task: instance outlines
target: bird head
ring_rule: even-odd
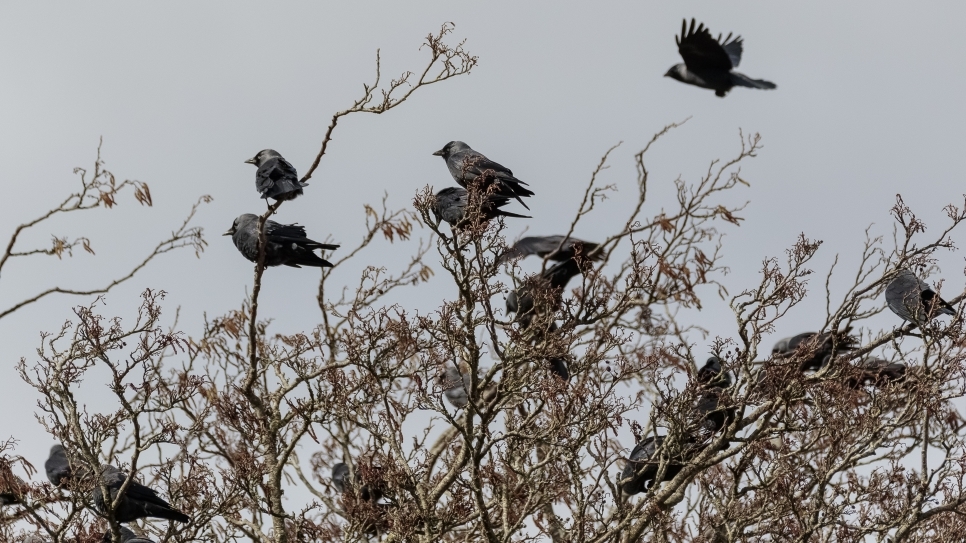
[[[672,66],[664,75],[664,77],[670,77],[673,79],[680,81],[684,81],[684,75],[686,67],[683,63]]]
[[[277,151],[270,149],[264,149],[258,153],[253,157],[245,161],[245,163],[254,165],[259,166],[266,161],[271,158],[276,157],[282,157]]]
[[[251,230],[251,223],[255,223],[254,230],[251,231],[257,231],[257,227],[259,220],[258,216],[250,213],[246,213],[239,216],[234,220],[231,228],[222,235],[226,236],[230,236],[241,230],[242,231]]]
[[[461,150],[470,149],[468,145],[463,142],[459,141],[452,141],[447,143],[443,148],[433,153],[434,156],[439,156],[446,159],[453,154]]]

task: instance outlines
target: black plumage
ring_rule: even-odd
[[[150,517],[166,519],[181,522],[187,522],[191,519],[183,513],[173,508],[170,504],[160,497],[156,491],[132,479],[114,510],[114,520],[120,523],[130,522],[142,518]],[[92,498],[97,509],[103,513],[106,512],[105,498],[100,486],[102,483],[107,489],[112,504],[117,499],[120,490],[128,475],[112,465],[101,465],[101,481],[92,491]]]
[[[23,503],[25,497],[29,490],[29,486],[21,479],[13,474],[12,470],[8,462],[0,457],[0,506],[10,505]]]
[[[67,455],[66,450],[61,444],[57,444],[51,447],[48,458],[45,462],[45,469],[48,480],[55,486],[60,486],[68,483],[72,476],[72,470]]]
[[[686,20],[683,21],[681,35],[675,37],[679,52],[685,62],[672,66],[665,75],[687,84],[715,90],[716,96],[723,97],[734,87],[739,86],[760,89],[773,89],[777,86],[769,81],[753,79],[743,74],[733,71],[739,65],[743,50],[743,42],[740,36],[732,38],[732,33],[722,39],[721,34],[716,40],[702,23],[697,25],[693,18],[689,28]]]
[[[466,189],[459,187],[448,187],[438,191],[432,210],[437,220],[444,221],[457,228],[462,228],[472,223],[471,218],[467,218],[466,210],[469,203],[469,193]],[[506,211],[501,208],[507,205],[510,201],[507,197],[490,193],[482,196],[482,202],[479,203],[478,220],[484,222],[499,217],[530,218],[531,217]]]
[[[890,362],[880,359],[872,358],[859,361],[855,363],[850,373],[846,375],[845,383],[849,388],[858,389],[868,385],[881,386],[904,379],[907,369],[906,364]]]
[[[733,420],[736,412],[734,408],[720,408],[721,400],[723,391],[732,385],[730,374],[723,371],[720,359],[716,356],[711,356],[703,367],[699,369],[697,376],[698,385],[700,389],[695,402],[695,410],[699,418],[697,424],[705,434],[709,434],[719,431]],[[707,436],[702,434],[701,439]]]
[[[565,382],[569,382],[570,375],[566,359],[557,357],[549,360],[550,371]]]
[[[533,196],[534,192],[526,188],[527,184],[513,176],[512,170],[490,160],[482,154],[469,147],[466,143],[459,141],[451,141],[438,151],[432,154],[442,157],[446,162],[449,171],[456,182],[466,189],[475,184],[484,192],[489,192],[492,185],[493,193],[508,198],[516,198],[526,209],[530,209],[521,198]]]
[[[783,339],[776,343],[772,350],[773,358],[780,360],[799,360],[801,371],[815,371],[824,366],[827,360],[841,354],[854,350],[858,343],[856,338],[848,335],[849,329],[839,332],[827,332],[823,333],[809,332]]]
[[[497,264],[517,258],[524,258],[531,255],[535,255],[555,261],[561,261],[578,258],[593,260],[598,260],[601,254],[592,252],[597,248],[598,244],[560,235],[550,236],[532,236],[521,238],[497,258]]]
[[[375,466],[356,466],[354,479],[350,485],[350,470],[347,464],[340,462],[333,466],[331,479],[333,484],[340,493],[346,494],[354,491],[360,500],[376,502],[383,497],[385,490],[380,474],[381,469]]]
[[[303,190],[308,184],[300,181],[295,168],[277,152],[271,149],[266,149],[261,151],[252,158],[244,162],[257,166],[256,179],[256,188],[263,199],[271,198],[277,201],[291,200],[303,194]]]
[[[649,436],[635,446],[621,474],[620,483],[623,493],[629,495],[645,492],[654,484],[661,468],[662,458],[658,453],[666,441],[665,436]],[[674,478],[683,468],[684,464],[681,458],[672,458],[664,457],[665,468],[661,481],[668,481]]]
[[[508,294],[506,302],[507,313],[516,313],[516,318],[523,327],[528,327],[535,313],[535,303],[534,292],[541,291],[549,300],[549,305],[545,310],[552,310],[559,306],[562,299],[561,291],[567,284],[571,278],[581,273],[581,267],[575,259],[569,259],[552,266],[539,275],[528,278],[525,284]]]
[[[297,268],[302,266],[321,267],[332,267],[331,263],[315,254],[314,249],[333,250],[339,248],[339,245],[320,243],[307,238],[304,227],[295,224],[285,225],[269,220],[265,223],[266,246],[265,251],[265,267],[284,265]],[[243,256],[250,261],[256,262],[258,254],[258,229],[259,217],[253,214],[244,214],[236,218],[231,228],[224,235],[230,235],[236,247]]]

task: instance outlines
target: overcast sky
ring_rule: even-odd
[[[446,20],[457,24],[453,37],[480,59],[474,73],[419,91],[405,105],[383,116],[351,116],[341,123],[329,152],[303,198],[284,206],[276,220],[305,224],[310,236],[351,245],[362,236],[364,203],[377,203],[385,191],[394,207],[409,206],[417,189],[453,185],[442,160],[430,154],[452,139],[464,140],[530,183],[533,220],[512,222],[506,235],[560,233],[568,224],[591,172],[605,149],[623,140],[602,180],[621,189],[575,235],[595,241],[619,230],[635,190],[633,155],[665,124],[692,118],[654,147],[650,155],[654,196],[645,214],[669,205],[673,179],[696,180],[713,158],[729,158],[739,151],[738,129],[763,135],[764,149],[741,170],[751,187],[739,189],[734,201],[750,200],[742,227],[726,229],[727,286],[733,293],[757,283],[756,271],[768,256],[780,256],[800,233],[826,241],[814,268],[823,274],[836,252],[849,270],[871,223],[873,235],[891,235],[890,209],[898,192],[935,231],[946,223],[940,208],[962,200],[963,98],[966,83],[960,22],[966,18],[963,2],[388,2],[304,3],[300,6],[236,2],[3,3],[0,7],[0,154],[5,195],[0,237],[51,207],[75,186],[73,167],[91,167],[101,135],[106,165],[120,178],[148,182],[156,206],[144,209],[128,197],[118,209],[56,220],[23,236],[23,247],[48,245],[51,236],[89,236],[97,253],[59,260],[41,257],[8,263],[0,283],[2,308],[51,285],[89,289],[138,260],[172,229],[202,193],[214,197],[198,216],[211,244],[199,260],[190,251],[168,256],[107,297],[106,314],[129,315],[144,288],[165,289],[167,315],[181,307],[180,329],[197,335],[205,312],[212,318],[239,306],[251,284],[251,266],[221,234],[238,214],[265,209],[253,186],[254,168],[242,162],[264,148],[276,148],[302,173],[314,158],[331,114],[350,105],[374,74],[375,49],[381,49],[385,76],[421,67],[426,55],[418,46]],[[34,364],[40,331],[58,329],[81,299],[53,297],[0,321],[0,406],[7,415],[0,434],[20,438],[19,453],[41,462],[52,440],[32,418],[37,397],[15,374],[21,356]],[[717,32],[734,32],[746,38],[740,72],[777,83],[775,92],[736,88],[725,99],[661,76],[680,59],[673,41],[683,18],[694,16]],[[271,269],[262,294],[262,312],[280,333],[309,329],[319,321],[316,270]],[[825,301],[816,296],[792,312],[776,331],[776,338],[822,326]],[[725,304],[708,289],[699,321],[714,335],[732,336],[734,320]],[[367,253],[366,264],[393,266],[415,250],[417,239]],[[451,291],[443,281],[400,298],[412,308],[430,308]],[[963,288],[962,256],[954,253],[943,260],[949,296]],[[355,283],[360,262],[333,277],[345,284]],[[891,315],[882,315],[881,326],[892,326]]]

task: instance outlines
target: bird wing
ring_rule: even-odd
[[[267,221],[266,226],[266,235],[271,237],[274,240],[292,240],[290,241],[306,240],[307,238],[304,226],[295,224],[287,225],[280,224],[273,221]]]
[[[695,28],[696,22],[693,18],[689,29],[686,20],[682,23],[682,35],[676,39],[680,53],[689,71],[701,71],[712,70],[729,71],[738,65],[742,51],[741,38],[737,37],[729,42],[726,37],[724,44],[715,39],[704,25],[700,24]]]
[[[577,262],[573,258],[559,263],[546,270],[542,275],[543,278],[549,280],[549,284],[551,288],[564,288],[571,278],[580,274],[580,268]]]
[[[273,187],[277,181],[285,179],[291,180],[294,184],[299,185],[297,171],[288,161],[281,157],[275,157],[268,160],[259,167],[256,174],[256,187],[259,192],[264,193]],[[300,186],[306,186],[304,183]]]
[[[472,150],[468,150],[459,153],[461,168],[474,176],[482,174],[485,170],[491,170],[498,173],[504,173],[512,177],[513,175],[512,171],[504,166],[489,159],[480,153]]]
[[[520,239],[497,259],[497,263],[503,262],[515,258],[522,258],[533,255],[545,256],[551,252],[555,252],[564,240],[564,236],[558,235],[551,236],[529,236]]]

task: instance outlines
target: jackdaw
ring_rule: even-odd
[[[29,490],[29,486],[21,479],[13,474],[12,470],[8,462],[4,459],[0,459],[0,506],[10,505],[22,503],[25,496]]]
[[[570,375],[566,359],[557,357],[549,360],[550,371],[553,373],[565,382],[569,382]]]
[[[858,343],[857,339],[848,335],[849,329],[839,332],[826,332],[821,334],[814,332],[803,333],[789,338],[785,338],[776,343],[772,350],[773,358],[780,360],[796,359],[800,361],[800,370],[805,371],[816,371],[825,365],[826,361],[838,355],[854,350]]]
[[[507,313],[516,313],[516,319],[520,322],[522,327],[526,328],[531,322],[535,312],[534,290],[544,290],[548,292],[550,304],[553,308],[559,306],[561,299],[561,292],[571,278],[581,273],[580,267],[576,260],[570,259],[556,264],[537,276],[529,277],[524,285],[509,293],[506,300]]]
[[[50,482],[55,486],[60,486],[69,482],[72,476],[72,472],[65,448],[59,444],[55,444],[50,450],[48,459],[45,462],[45,468],[46,474]]]
[[[675,38],[680,54],[685,62],[672,66],[665,75],[687,84],[714,90],[717,96],[724,97],[733,87],[738,86],[760,89],[775,89],[776,85],[768,81],[753,79],[732,70],[739,65],[743,49],[743,41],[739,35],[733,39],[731,33],[722,40],[720,33],[717,41],[702,23],[695,28],[696,21],[692,19],[689,30],[686,19],[683,22],[681,36]]]
[[[271,149],[266,149],[261,151],[252,158],[244,162],[257,166],[256,179],[256,188],[263,199],[271,198],[277,201],[291,200],[303,194],[303,187],[308,186],[308,183],[300,182],[295,168],[277,152]]]
[[[441,377],[441,385],[443,389],[444,395],[451,405],[459,409],[465,407],[469,402],[468,393],[471,377],[469,373],[461,373],[458,368],[452,366],[448,366]]]
[[[266,246],[265,251],[265,267],[284,265],[298,268],[302,266],[323,267],[332,267],[331,263],[315,254],[314,249],[330,250],[339,249],[339,245],[320,243],[307,238],[304,227],[295,224],[285,225],[269,220],[265,223]],[[259,216],[252,214],[244,214],[236,218],[230,230],[224,233],[225,236],[231,236],[236,247],[243,256],[250,261],[255,262],[258,256],[258,232]]]
[[[532,191],[526,188],[526,183],[514,177],[511,170],[497,163],[490,160],[461,141],[451,141],[433,155],[440,156],[444,159],[451,174],[458,184],[466,188],[478,181],[480,191],[487,192],[491,185],[497,185],[493,192],[500,196],[517,199],[525,208],[530,209],[521,198],[535,195]]]
[[[719,409],[722,394],[725,389],[731,386],[732,381],[730,375],[722,370],[721,361],[717,356],[711,356],[703,367],[698,370],[697,379],[701,390],[695,401],[695,410],[700,418],[698,425],[705,433],[710,434],[717,432],[734,419],[736,409]]]
[[[905,321],[920,325],[941,313],[955,317],[956,311],[950,304],[939,297],[925,281],[921,280],[913,271],[903,268],[889,284],[884,292],[889,309]]]
[[[904,363],[890,362],[885,360],[874,358],[859,361],[853,366],[852,370],[847,376],[845,382],[846,386],[853,389],[859,389],[866,385],[882,386],[894,382],[904,380],[907,367]]]
[[[470,193],[465,189],[460,187],[448,187],[439,191],[436,195],[436,201],[432,208],[433,213],[438,221],[442,220],[457,228],[466,227],[471,222],[465,217]],[[492,193],[484,195],[479,211],[481,221],[485,222],[498,217],[531,218],[531,217],[502,210],[501,208],[509,203],[509,198]]]
[[[379,476],[381,468],[374,466],[370,466],[366,469],[357,464],[353,484],[350,484],[350,470],[347,464],[341,462],[334,465],[332,471],[332,483],[340,493],[345,494],[354,488],[358,488],[358,497],[364,501],[378,501],[384,494],[384,485]],[[366,473],[361,473],[365,469]]]
[[[535,255],[555,261],[562,261],[576,258],[578,254],[585,259],[596,260],[601,256],[592,252],[597,248],[598,244],[560,235],[550,236],[532,236],[521,238],[497,258],[497,263],[505,262],[517,258],[524,258],[531,255]]]
[[[118,543],[155,543],[152,541],[137,535],[131,530],[124,526],[120,526],[120,539]],[[102,543],[111,543],[115,540],[112,539],[112,532],[109,530],[102,535]]]
[[[156,491],[132,479],[114,510],[114,519],[120,523],[127,523],[141,518],[152,517],[184,522],[189,522],[190,518],[183,513],[173,508],[170,504],[160,497]],[[101,466],[101,480],[92,492],[92,498],[97,509],[103,513],[106,512],[105,500],[99,484],[103,484],[108,490],[111,503],[117,500],[118,493],[127,478],[126,474],[114,466],[105,464]]]
[[[621,474],[620,481],[621,488],[624,494],[631,495],[647,491],[653,484],[658,475],[662,461],[658,454],[658,450],[663,446],[666,440],[664,436],[649,436],[635,446]],[[674,478],[684,467],[683,458],[677,457],[672,459],[664,458],[665,468],[661,481],[668,481]]]

